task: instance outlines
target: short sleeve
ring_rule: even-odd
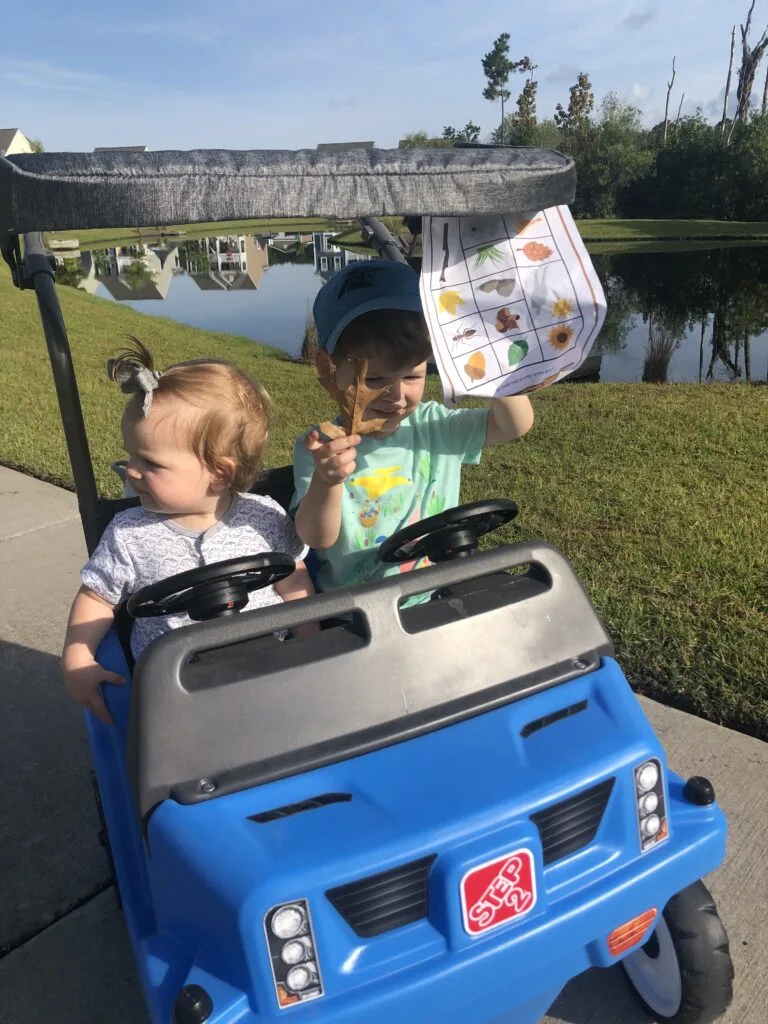
[[[294,492],[290,505],[290,510],[294,513],[305,496],[309,488],[314,471],[314,461],[311,454],[304,448],[303,442],[308,433],[304,432],[295,442],[293,457]]]
[[[268,542],[270,550],[287,554],[297,561],[303,560],[307,556],[309,549],[298,536],[292,519],[279,504],[272,499],[265,496],[258,501],[258,528]]]
[[[82,584],[113,606],[121,604],[136,588],[136,574],[135,567],[128,551],[120,524],[117,519],[113,519],[106,529],[98,545],[80,573]]]
[[[461,462],[467,464],[479,464],[486,441],[489,412],[488,408],[450,410],[438,403],[429,403],[429,409],[425,409],[426,421],[433,436],[431,448],[435,451],[460,458]]]

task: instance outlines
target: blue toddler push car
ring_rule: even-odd
[[[630,984],[654,1020],[690,1024],[716,1020],[729,1006],[733,973],[726,935],[702,878],[724,859],[726,825],[708,780],[676,776],[613,655],[610,640],[564,556],[544,543],[519,543],[477,553],[477,539],[515,516],[514,503],[501,499],[455,508],[400,532],[382,545],[381,558],[408,562],[428,554],[432,568],[240,615],[247,593],[293,571],[292,559],[278,553],[202,567],[134,595],[127,610],[136,616],[186,608],[196,621],[157,640],[131,665],[120,617],[99,652],[100,662],[132,680],[106,694],[115,725],[87,718],[99,802],[117,885],[151,1020],[157,1024],[245,1024],[283,1019],[334,1024],[535,1024],[568,981],[588,968],[621,962]],[[89,551],[113,515],[132,500],[104,501],[97,496],[66,333],[41,230],[152,225],[294,215],[358,216],[382,253],[401,259],[399,248],[370,214],[482,214],[568,203],[573,195],[574,167],[567,157],[544,151],[470,147],[436,151],[44,154],[0,158],[0,244],[18,285],[37,292]],[[289,469],[274,471],[261,486],[286,504],[292,488]],[[274,633],[317,619],[326,627],[314,634],[280,643]],[[429,590],[432,600],[403,607],[404,599]]]

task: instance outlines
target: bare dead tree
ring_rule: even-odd
[[[678,124],[680,120],[682,108],[685,96],[685,92],[683,92],[680,101],[676,118],[675,124]]]
[[[707,319],[706,317],[701,320],[700,346],[699,357],[699,366],[698,379],[699,383],[702,383],[703,362],[704,354],[704,343],[705,331],[707,323]]]
[[[757,70],[768,45],[768,27],[764,30],[757,44],[751,49],[749,43],[749,37],[752,15],[756,0],[752,0],[748,13],[746,25],[740,25],[742,44],[742,56],[738,79],[737,94],[737,107],[729,135],[729,141],[733,134],[736,121],[747,122],[751,97]]]
[[[764,83],[761,110],[761,115],[765,117],[768,106],[768,70],[767,68]]]
[[[667,92],[665,110],[663,137],[663,145],[666,145],[667,138],[668,116],[670,97],[675,78],[675,63],[676,57],[673,55],[672,68],[672,75],[670,80],[667,84]]]
[[[751,338],[748,332],[745,332],[744,339],[744,352],[745,374],[745,378],[747,382],[751,382]]]
[[[727,115],[727,111],[730,93],[733,60],[735,45],[735,36],[736,26],[734,25],[732,31],[730,54],[729,64],[725,88],[723,112],[721,124],[722,132],[724,139],[726,134]]]

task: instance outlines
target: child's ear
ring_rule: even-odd
[[[216,493],[220,493],[230,488],[235,475],[236,467],[234,460],[226,457],[220,457],[217,461],[217,467],[211,478],[211,489]]]
[[[335,365],[331,357],[325,349],[318,347],[315,352],[314,362],[317,375],[321,378],[326,378],[332,375],[335,371]]]

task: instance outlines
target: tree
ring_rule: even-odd
[[[407,133],[399,143],[399,148],[449,148],[455,143],[449,138],[438,138],[432,137],[425,131]]]
[[[57,284],[77,287],[87,274],[82,265],[80,260],[76,258],[66,258],[56,265],[55,278]]]
[[[38,139],[32,139],[34,140],[29,140],[33,153],[43,153],[45,150],[44,144]]]
[[[577,215],[601,218],[621,215],[625,210],[624,206],[629,188],[636,182],[646,176],[653,166],[654,155],[651,148],[649,134],[642,128],[639,109],[621,100],[615,93],[609,93],[602,102],[597,123],[590,123],[588,129],[578,141],[578,152],[570,152],[578,162],[577,191],[574,211]]]
[[[509,43],[510,37],[508,33],[503,33],[494,41],[493,49],[482,58],[482,69],[489,83],[483,91],[483,97],[490,101],[501,100],[500,145],[504,145],[504,102],[510,98],[511,92],[506,88],[510,73],[514,70],[514,64],[509,58]]]
[[[735,43],[735,36],[736,26],[734,25],[732,30],[729,63],[724,92],[723,111],[721,123],[721,128],[724,140],[727,136],[728,106],[732,75],[732,71]]]
[[[672,73],[671,78],[667,85],[667,89],[665,109],[664,119],[663,140],[662,145],[666,146],[667,138],[669,106],[670,98],[676,75],[675,65],[676,57],[673,55],[672,66]]]
[[[573,132],[582,131],[589,123],[590,116],[594,108],[594,97],[588,73],[582,72],[578,76],[577,81],[570,89],[568,109],[564,109],[561,104],[557,104],[554,119],[557,126],[562,132]]]
[[[442,135],[442,139],[454,142],[474,143],[478,141],[481,130],[480,126],[469,120],[463,129],[457,130],[450,126],[445,126]]]
[[[520,134],[524,140],[522,144],[531,144],[533,140],[537,123],[536,110],[536,97],[538,84],[532,76],[537,67],[528,56],[514,63],[514,70],[527,73],[528,77],[518,98],[517,103]]]
[[[745,25],[739,25],[742,39],[742,58],[738,76],[737,95],[737,107],[733,123],[739,121],[743,123],[747,121],[756,72],[768,45],[768,27],[763,33],[760,39],[753,49],[749,47],[749,36],[752,15],[756,0],[752,0]],[[729,139],[732,137],[734,125],[732,123]]]

